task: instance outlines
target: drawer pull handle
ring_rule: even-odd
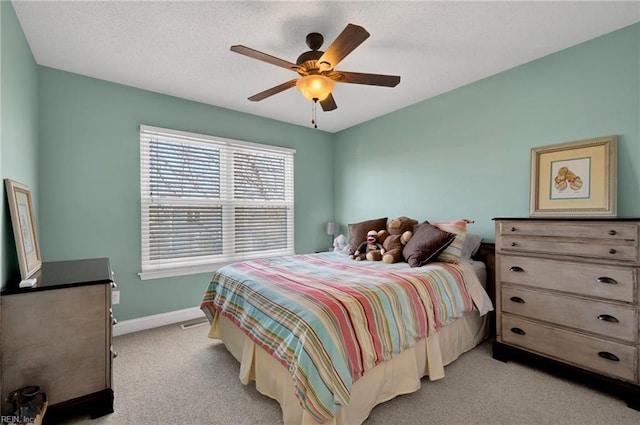
[[[603,351],[599,352],[598,351],[598,356],[600,356],[600,357],[608,360],[617,362],[621,360],[614,354],[609,352]]]
[[[519,335],[526,335],[526,332],[523,330],[517,327],[514,327],[510,329],[511,331],[512,332]]]
[[[112,288],[117,288],[117,286],[116,282],[112,281],[111,280],[110,284]]]
[[[610,230],[609,233],[609,235],[613,236],[617,234],[617,231],[615,230]]]
[[[597,315],[597,319],[603,321],[614,323],[619,323],[619,321],[616,317],[606,314],[602,314],[598,316]]]
[[[511,242],[511,246],[513,247],[517,246],[517,243],[515,242]]]
[[[511,227],[510,230],[511,232],[515,232],[516,230],[516,228],[515,227]]]
[[[118,357],[118,355],[117,351],[113,350],[111,350],[112,359],[114,359]]]
[[[520,297],[515,296],[510,298],[510,300],[513,302],[523,304],[525,303],[525,300]]]
[[[111,317],[112,321],[112,325],[117,325],[118,323],[117,319],[115,317]]]
[[[609,250],[609,254],[616,254],[617,251],[616,250],[612,248],[612,249]]]
[[[525,270],[518,266],[513,266],[509,268],[509,271],[516,272],[525,272],[523,271]]]
[[[596,282],[599,283],[610,284],[614,285],[618,283],[616,280],[608,277],[598,277],[597,279],[596,277]]]

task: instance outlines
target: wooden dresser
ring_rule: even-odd
[[[38,282],[35,288],[22,289],[10,284],[0,295],[2,328],[0,334],[2,413],[11,413],[11,406],[4,400],[10,391],[29,385],[38,385],[46,393],[49,405],[44,418],[45,423],[52,423],[70,411],[74,414],[85,413],[95,417],[113,412],[112,370],[112,318],[111,310],[112,272],[107,258],[42,263],[42,268],[35,276]]]
[[[517,356],[536,361],[551,359],[547,364],[557,370],[561,363],[569,376],[579,375],[590,383],[614,389],[626,399],[630,407],[640,410],[640,311],[638,297],[640,270],[640,219],[597,219],[589,220],[496,218],[495,223],[496,245],[496,341],[494,345],[494,358],[504,361]]]

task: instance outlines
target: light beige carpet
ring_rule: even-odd
[[[206,338],[208,326],[201,326],[182,331],[179,325],[173,325],[114,338],[114,346],[120,355],[114,361],[115,413],[92,421],[87,417],[70,418],[65,424],[84,425],[208,424],[217,425],[282,424],[282,418],[279,406],[276,402],[258,393],[253,385],[243,386],[238,379],[239,365],[220,342]],[[627,408],[625,402],[608,395],[515,362],[502,363],[491,358],[491,344],[484,343],[445,368],[446,378],[433,382],[423,379],[421,388],[418,392],[396,398],[375,408],[365,425],[460,424],[582,425],[589,424],[640,424],[640,412]]]

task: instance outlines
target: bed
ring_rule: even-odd
[[[353,425],[363,423],[376,405],[399,395],[418,391],[423,376],[435,381],[444,377],[444,367],[485,339],[488,331],[488,312],[492,310],[491,301],[483,287],[488,270],[483,262],[468,260],[456,264],[437,262],[413,269],[406,263],[387,264],[382,262],[352,261],[343,253],[327,252],[247,261],[225,266],[215,273],[204,295],[201,307],[211,324],[209,337],[222,340],[228,350],[240,363],[240,380],[244,385],[254,380],[257,391],[278,401],[283,411],[283,420],[286,425],[311,424]]]

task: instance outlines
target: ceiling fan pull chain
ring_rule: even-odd
[[[317,103],[318,99],[316,98],[313,99],[312,110],[312,118],[311,123],[315,126],[313,127],[317,129],[317,112],[316,114],[317,108]]]

